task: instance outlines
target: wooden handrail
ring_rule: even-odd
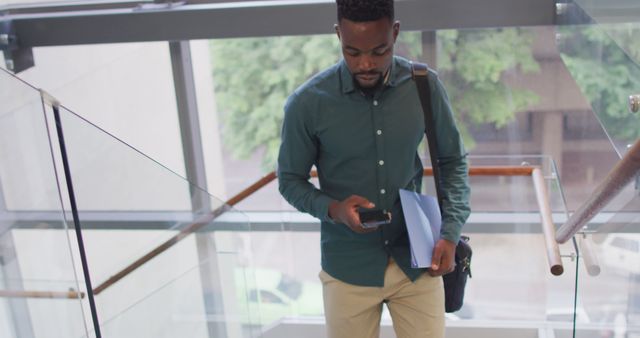
[[[220,215],[255,192],[273,181],[277,178],[275,171],[266,175],[256,182],[241,192],[230,199],[222,206],[210,213],[201,217],[194,223],[186,227],[177,234],[117,273],[98,286],[93,290],[94,294],[98,295],[110,286],[114,284],[136,269],[176,244],[190,234],[208,224]],[[469,168],[469,176],[531,176],[535,168],[531,166],[479,166]],[[424,175],[428,176],[433,175],[432,168],[424,168]],[[310,172],[311,177],[317,177],[317,172],[314,170]]]
[[[556,239],[559,243],[564,243],[574,236],[580,230],[614,198],[618,195],[627,184],[637,177],[640,171],[640,138],[634,144],[614,167],[607,176],[584,203],[580,206],[576,212],[571,215],[567,221],[558,231]]]
[[[39,298],[62,299],[76,299],[85,297],[85,293],[81,292],[71,291],[64,292],[46,291],[31,291],[9,290],[0,290],[0,298]]]
[[[541,219],[541,223],[545,241],[548,261],[551,273],[556,276],[561,275],[564,271],[561,258],[558,244],[555,240],[555,226],[552,219],[552,214],[545,182],[541,170],[536,168],[531,172]]]
[[[531,176],[533,171],[536,168],[532,166],[475,166],[469,168],[469,176]],[[422,173],[426,176],[433,176],[433,169],[430,167],[426,167]],[[310,175],[313,177],[317,177],[317,173],[316,170],[312,170]]]
[[[190,234],[198,230],[209,223],[229,209],[272,181],[276,178],[275,172],[271,172],[241,192],[230,199],[223,205],[210,213],[202,216],[197,220],[163,243],[117,273],[95,288],[93,291],[96,296],[107,288],[123,278],[130,273],[147,262],[160,254],[179,242]]]
[[[245,199],[247,197],[254,193],[258,190],[265,186],[277,178],[275,170],[262,178],[229,200],[225,203],[226,205],[233,206]]]

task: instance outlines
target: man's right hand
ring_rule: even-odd
[[[329,206],[329,215],[334,221],[345,224],[353,231],[360,234],[376,231],[376,228],[367,228],[363,227],[358,214],[358,208],[363,208],[370,209],[376,206],[365,198],[360,196],[353,195],[340,202],[336,201],[331,202]]]

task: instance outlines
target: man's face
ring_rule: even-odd
[[[336,31],[341,42],[343,56],[350,71],[361,88],[372,88],[378,85],[382,80],[384,75],[391,65],[393,57],[393,46],[399,33],[399,22],[392,23],[388,18],[383,18],[375,21],[359,22],[354,22],[343,18],[336,27]]]

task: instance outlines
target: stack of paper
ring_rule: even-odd
[[[400,197],[409,237],[412,257],[412,267],[417,268],[427,268],[431,267],[432,254],[436,243],[439,240],[442,220],[438,202],[436,197],[421,194],[400,188]]]

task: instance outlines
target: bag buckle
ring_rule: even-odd
[[[468,274],[470,278],[472,277],[471,270],[470,261],[469,257],[465,257],[461,262],[462,266],[462,272],[468,272]]]

